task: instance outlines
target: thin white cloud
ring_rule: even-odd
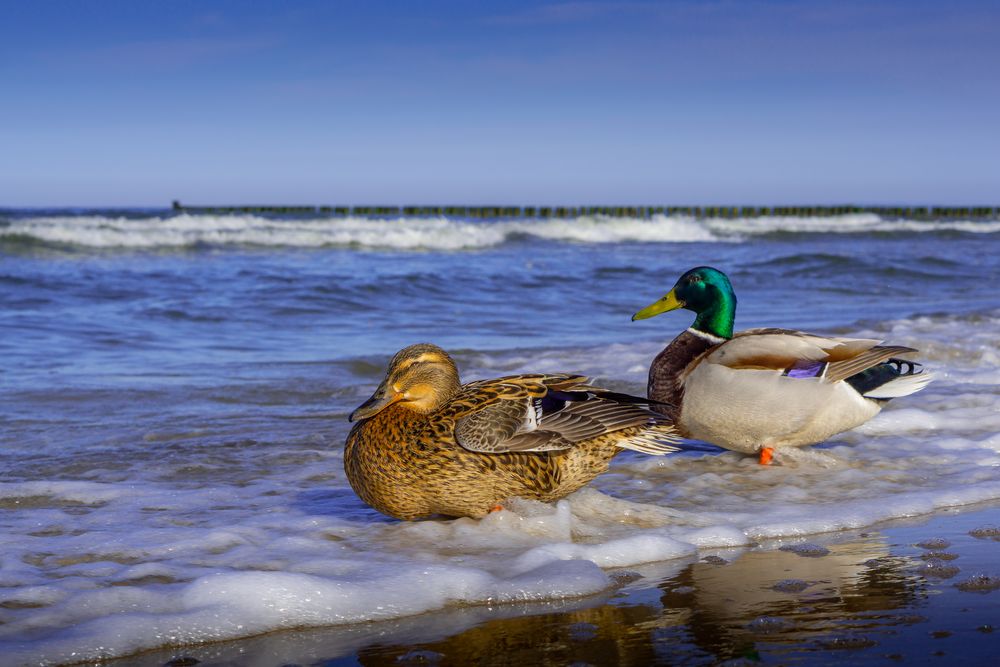
[[[484,17],[483,22],[488,24],[525,26],[532,25],[552,25],[590,21],[605,15],[641,12],[657,12],[663,8],[661,4],[650,2],[619,2],[582,1],[578,2],[568,2],[544,5],[513,13]]]
[[[41,59],[51,62],[57,59],[60,65],[67,66],[99,67],[120,70],[157,69],[161,70],[180,69],[216,62],[271,49],[280,42],[272,37],[256,37],[252,38],[185,38],[146,40],[106,45],[78,51],[63,51],[58,54],[43,54]]]

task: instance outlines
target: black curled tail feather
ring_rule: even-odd
[[[668,403],[634,395],[595,388],[588,390],[549,390],[545,396],[540,399],[542,405],[546,408],[546,412],[553,412],[563,408],[566,403],[591,400],[597,398],[624,404],[644,405],[648,406],[657,405],[669,405]]]
[[[671,405],[665,402],[643,397],[640,397],[629,394],[604,390],[593,392],[600,398],[626,404],[649,405]]]
[[[921,364],[906,360],[895,358],[891,358],[885,361],[849,377],[844,380],[860,394],[864,395],[882,386],[895,379],[905,376],[916,375],[922,372]]]

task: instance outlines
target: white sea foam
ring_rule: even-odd
[[[972,316],[929,316],[893,321],[859,334],[913,346],[938,379],[921,393],[893,400],[875,420],[820,447],[780,455],[780,465],[766,467],[735,453],[657,457],[624,455],[596,483],[553,505],[519,500],[479,521],[468,519],[407,523],[383,520],[362,510],[345,483],[340,446],[343,432],[297,467],[286,466],[235,485],[225,476],[187,479],[181,484],[146,479],[142,466],[114,481],[8,482],[0,485],[0,648],[6,665],[43,664],[124,655],[156,646],[234,638],[280,629],[403,617],[456,604],[484,605],[585,596],[614,586],[614,568],[638,568],[645,562],[695,558],[703,549],[745,549],[762,540],[792,542],[813,534],[867,526],[883,520],[926,514],[941,508],[1000,500],[1000,311]],[[641,391],[646,366],[660,344],[652,343],[624,347],[465,355],[474,377],[528,370],[589,368]],[[184,469],[191,461],[180,459],[160,464]]]
[[[178,216],[139,218],[96,216],[44,216],[16,219],[0,229],[0,238],[18,236],[49,243],[90,248],[120,248],[127,249],[182,248],[204,244],[273,247],[350,247],[410,250],[414,249],[451,251],[492,247],[520,236],[579,243],[647,242],[652,243],[739,241],[750,236],[779,232],[813,233],[918,232],[950,230],[977,233],[1000,233],[1000,221],[938,221],[886,220],[872,214],[817,217],[704,218],[656,215],[649,219],[587,216],[570,219],[471,221],[443,217],[419,218],[297,218],[280,220],[252,215],[183,214]]]
[[[781,232],[800,233],[832,233],[909,232],[914,233],[944,231],[956,231],[972,233],[1000,233],[1000,221],[948,220],[887,219],[875,214],[863,213],[824,217],[766,216],[751,218],[710,218],[705,220],[706,226],[715,233],[726,235],[736,234],[753,235]]]
[[[17,504],[23,503],[30,504],[33,499],[43,499],[48,502],[77,503],[89,505],[102,504],[127,494],[128,490],[120,488],[111,488],[105,485],[85,481],[75,482],[60,482],[40,480],[15,484],[0,482],[0,500],[8,500]]]
[[[718,240],[712,232],[693,220],[659,216],[651,220],[620,218],[588,217],[572,220],[534,220],[475,222],[440,217],[381,219],[355,218],[294,219],[278,220],[250,215],[180,215],[175,217],[137,219],[96,216],[60,216],[20,219],[0,229],[0,236],[24,236],[44,242],[95,248],[153,248],[188,247],[200,244],[293,247],[318,247],[337,246],[409,250],[424,249],[449,251],[493,247],[519,235],[548,239],[590,243],[612,243],[626,241],[666,242],[711,241]]]

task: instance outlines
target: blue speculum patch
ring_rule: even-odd
[[[820,376],[825,368],[826,362],[816,361],[799,360],[784,372],[784,375],[794,378],[810,378]]]

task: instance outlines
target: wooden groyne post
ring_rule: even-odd
[[[222,206],[187,206],[174,199],[171,209],[177,213],[228,215],[248,214],[256,215],[383,218],[404,217],[437,217],[487,219],[541,218],[574,219],[582,216],[647,219],[659,215],[705,218],[814,217],[829,217],[866,213],[888,218],[924,220],[939,219],[1000,219],[1000,206],[860,206],[851,204],[832,206],[709,206],[701,205],[669,206],[441,206],[297,206],[252,205]]]

